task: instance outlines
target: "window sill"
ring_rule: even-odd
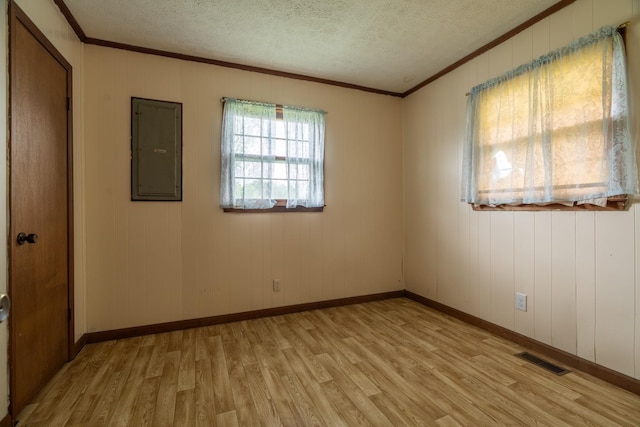
[[[608,198],[606,207],[589,204],[576,205],[570,206],[559,204],[537,205],[533,204],[511,205],[499,205],[495,206],[483,205],[472,205],[473,211],[623,211],[627,209],[630,204],[630,199],[628,195],[621,195],[619,196],[613,196]]]
[[[305,212],[323,212],[324,207],[314,207],[310,208],[299,206],[292,208],[287,208],[284,206],[274,206],[273,208],[267,209],[249,209],[227,208],[223,208],[223,212],[238,213],[282,213]]]

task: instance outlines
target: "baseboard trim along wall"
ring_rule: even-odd
[[[83,334],[74,344],[73,348],[73,352],[70,356],[70,359],[74,359],[86,344],[87,344],[86,339],[87,334]]]
[[[86,344],[159,333],[164,333],[177,330],[194,328],[253,319],[320,309],[402,297],[404,296],[404,290],[400,290],[383,293],[375,294],[301,304],[257,310],[202,318],[183,320],[165,323],[90,333],[85,334],[76,344],[76,349],[81,348]]]
[[[404,296],[433,309],[513,342],[541,355],[552,359],[571,368],[578,370],[636,394],[640,395],[640,381],[628,376],[561,350],[474,316],[411,292],[405,290]]]
[[[399,290],[390,292],[308,303],[302,304],[208,317],[104,331],[85,333],[75,344],[75,357],[86,344],[146,335],[207,326],[306,311],[382,300],[387,299],[405,297],[457,319],[511,341],[541,355],[552,359],[571,368],[576,369],[636,394],[640,395],[640,381],[628,376],[525,336],[469,314],[406,290]],[[0,427],[5,426],[0,422]]]

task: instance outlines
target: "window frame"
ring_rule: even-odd
[[[543,205],[529,204],[519,204],[515,205],[503,204],[493,206],[489,205],[472,204],[473,211],[620,211],[627,210],[631,203],[631,197],[627,195],[608,196],[606,206],[601,206],[588,203],[580,204],[566,205],[558,203],[552,203]]]
[[[223,212],[228,213],[278,213],[311,212],[323,212],[326,205],[315,207],[307,207],[300,205],[298,205],[292,208],[287,208],[287,199],[275,199],[275,205],[270,208],[249,208],[223,207]],[[284,115],[283,111],[284,107],[282,104],[274,104],[276,114],[275,121],[284,121]],[[269,163],[274,164],[287,161],[287,156],[275,156],[274,161]],[[325,193],[324,184],[324,156],[323,154],[322,163],[323,178],[322,187],[322,192]],[[253,155],[234,154],[237,160],[239,155],[242,160]],[[225,98],[223,98],[221,102],[225,102]],[[259,158],[262,157],[258,155],[255,157]],[[290,181],[287,177],[287,183]],[[281,138],[273,138],[276,139],[283,139]]]

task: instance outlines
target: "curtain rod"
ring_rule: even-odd
[[[264,102],[260,101],[254,101],[242,99],[227,97],[221,97],[220,102],[224,104],[226,100],[230,99],[242,102],[250,103],[267,105],[271,105],[271,104],[276,106],[276,108],[280,107],[280,108],[284,107],[296,109],[300,110],[315,111],[320,112],[326,115],[328,112],[321,109],[310,108],[304,107],[293,106],[281,104]]]

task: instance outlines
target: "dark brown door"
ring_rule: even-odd
[[[68,106],[67,102],[70,67],[50,52],[52,48],[30,21],[12,4],[10,35],[11,40],[10,103],[10,231],[9,290],[12,301],[10,328],[10,389],[11,413],[15,417],[69,358],[70,320],[69,316],[70,260],[69,133]]]

